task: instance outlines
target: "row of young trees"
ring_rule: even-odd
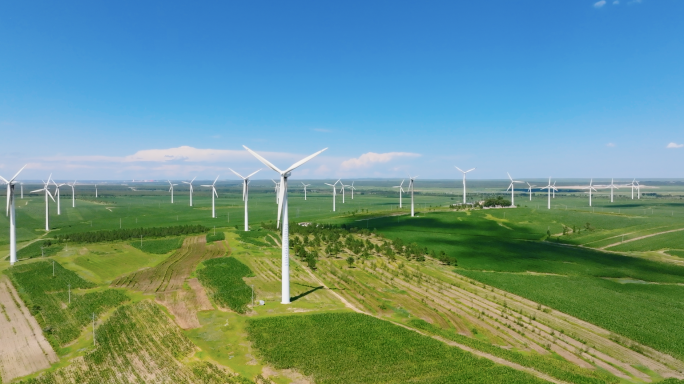
[[[208,232],[209,228],[202,225],[179,225],[181,226],[140,228],[128,229],[100,230],[98,231],[75,233],[62,235],[58,235],[55,239],[59,242],[93,243],[109,241],[122,241],[140,238],[142,236],[146,238],[164,237],[195,234]]]

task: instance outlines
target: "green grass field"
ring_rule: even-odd
[[[221,306],[229,308],[239,313],[245,313],[247,310],[247,305],[251,304],[252,296],[252,291],[242,278],[254,275],[248,267],[233,257],[205,260],[196,271],[199,280],[211,293],[210,295],[216,303]]]
[[[312,376],[317,383],[395,383],[404,382],[427,383],[540,383],[544,382],[528,374],[495,364],[488,360],[478,358],[469,353],[406,329],[369,316],[352,313],[328,313],[312,315],[269,317],[249,320],[248,331],[258,353],[268,362],[281,369],[294,368],[308,376]]]
[[[165,254],[180,248],[183,242],[184,237],[171,237],[173,238],[168,238],[148,240],[143,240],[139,241],[135,240],[129,243],[130,245],[147,253],[160,254]]]

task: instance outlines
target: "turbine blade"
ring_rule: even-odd
[[[277,226],[279,229],[279,224],[282,216],[283,204],[284,196],[285,192],[285,188],[279,188],[279,198],[278,209]]]
[[[40,192],[45,190],[45,188],[41,189],[28,192],[30,193],[35,193]]]
[[[509,173],[507,171],[507,174],[510,180],[513,181],[513,180]]]
[[[284,173],[267,160],[258,154],[247,147],[243,145],[243,147],[265,165],[272,169],[280,174]]]
[[[260,171],[262,169],[258,169],[258,170],[247,176],[247,180],[248,179]]]
[[[47,188],[46,191],[46,192],[50,197],[53,201],[53,202],[57,202],[56,201],[51,193]]]
[[[220,175],[218,176],[217,177],[213,183],[212,185],[216,185],[215,184],[217,181]]]
[[[473,168],[465,172],[466,173],[470,172],[475,170],[477,168]]]
[[[455,166],[456,169],[463,173],[467,173],[465,172],[459,168],[460,167]]]
[[[9,184],[9,181],[3,177],[1,176],[0,175],[0,179],[2,179],[4,183]]]
[[[218,195],[215,188],[212,188],[213,189],[213,193],[217,198],[218,196]],[[213,187],[213,185],[211,186]]]
[[[243,180],[246,178],[244,177],[235,171],[230,168],[227,168],[236,175],[243,179]]]
[[[10,204],[11,190],[11,184],[8,183],[7,186],[7,199],[6,214],[8,217],[9,213]]]
[[[324,151],[328,149],[329,148],[325,148],[305,158],[294,164],[285,171],[285,173],[289,172],[304,164]]]
[[[245,200],[246,190],[247,185],[247,181],[245,181],[247,180],[243,181],[243,201]]]
[[[25,165],[11,178],[9,182],[11,182],[15,180],[16,178],[23,170],[28,164]]]

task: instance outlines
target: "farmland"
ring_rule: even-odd
[[[251,303],[252,293],[251,288],[245,284],[243,278],[253,276],[252,272],[247,266],[243,264],[235,258],[220,258],[207,260],[203,262],[202,269],[197,270],[197,274],[200,282],[211,290],[211,296],[217,304],[231,309],[239,313],[245,313],[247,309],[247,305]]]

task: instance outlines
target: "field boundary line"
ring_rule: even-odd
[[[642,236],[626,240],[621,242],[610,244],[606,246],[597,249],[604,250],[608,248],[635,241],[640,240],[647,238],[664,234],[676,232],[680,231],[684,231],[684,228],[681,228],[677,229],[671,230]]]

